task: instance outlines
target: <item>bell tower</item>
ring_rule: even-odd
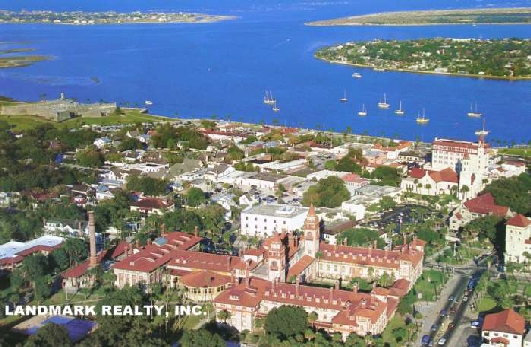
[[[280,282],[286,282],[286,248],[284,243],[284,239],[287,238],[285,234],[280,235],[276,232],[270,239],[270,245],[268,251],[268,273],[269,281],[273,281],[276,280]]]
[[[318,216],[316,214],[313,204],[311,204],[308,214],[305,220],[303,229],[304,235],[304,240],[305,254],[315,258],[316,254],[319,250],[320,230],[320,225]]]

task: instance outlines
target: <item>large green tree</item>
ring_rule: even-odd
[[[299,335],[303,335],[307,327],[307,312],[301,307],[284,305],[273,309],[267,314],[265,325],[265,330],[268,334],[276,336],[283,340]]]
[[[507,178],[504,178],[495,181],[485,188],[485,192],[490,192],[494,197],[497,204],[510,207],[512,211],[527,215],[531,215],[531,175],[524,173],[517,177]]]
[[[206,329],[201,328],[196,330],[185,330],[183,336],[179,342],[181,346],[186,347],[223,347],[227,345],[222,338],[218,334],[212,333]]]
[[[196,207],[200,205],[205,203],[206,198],[204,193],[201,189],[196,187],[191,187],[188,191],[186,195],[187,200],[187,204],[192,207]]]
[[[312,202],[315,206],[322,207],[336,207],[341,206],[342,203],[350,198],[350,194],[346,188],[344,182],[339,178],[333,176],[320,180],[317,184],[310,187],[303,195],[303,204],[308,207]]]
[[[49,323],[38,329],[35,335],[30,336],[24,345],[24,347],[65,347],[72,346],[72,343],[69,337],[68,331],[63,325],[59,325],[54,323]]]

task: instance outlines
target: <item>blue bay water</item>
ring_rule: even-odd
[[[210,24],[124,25],[95,26],[0,25],[0,42],[26,42],[40,54],[52,55],[55,59],[23,68],[0,70],[0,94],[27,100],[38,100],[43,93],[49,98],[56,97],[62,92],[81,101],[114,100],[118,102],[143,105],[145,100],[153,101],[150,112],[161,115],[187,117],[209,117],[271,123],[275,119],[286,125],[342,130],[349,126],[356,132],[430,141],[436,136],[473,140],[475,130],[481,128],[482,120],[468,118],[466,114],[472,102],[476,102],[483,113],[492,138],[519,142],[531,140],[531,81],[513,82],[391,72],[381,72],[325,63],[312,57],[318,47],[351,40],[394,39],[410,39],[426,37],[445,37],[468,38],[531,37],[531,26],[517,26],[343,27],[307,27],[302,24],[306,21],[389,10],[465,8],[490,6],[486,1],[341,1],[240,1],[138,1],[26,1],[0,1],[0,9],[38,9],[100,11],[112,9],[118,11],[151,10],[200,12],[241,16],[240,20]],[[277,114],[261,102],[266,89],[272,90],[281,110]],[[379,110],[376,104],[385,92],[392,109],[386,111]],[[512,2],[497,1],[495,6],[531,6],[531,0]],[[430,122],[423,126],[416,123],[415,118],[424,107]],[[393,113],[400,99],[407,113],[402,118]],[[356,116],[364,102],[370,115],[363,118]],[[339,103],[345,89],[349,100],[346,104]],[[350,76],[354,72],[360,72],[364,77],[356,80]]]

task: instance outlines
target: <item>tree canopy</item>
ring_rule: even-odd
[[[68,330],[62,325],[57,324],[53,323],[49,323],[41,327],[40,327],[35,335],[30,336],[24,345],[24,347],[65,347],[72,346],[72,343],[69,337]]]
[[[161,179],[153,178],[146,176],[129,175],[127,178],[126,189],[132,191],[142,192],[146,195],[151,196],[155,196],[162,195],[166,192],[168,185],[168,181]]]
[[[183,336],[179,341],[181,346],[186,347],[225,347],[226,344],[222,338],[217,334],[211,332],[204,328],[202,328],[195,330],[185,330]]]
[[[317,184],[310,187],[303,195],[303,205],[308,206],[312,203],[316,206],[321,207],[336,207],[341,206],[342,203],[350,198],[350,194],[345,186],[344,182],[338,177],[331,176],[325,179],[320,180]]]
[[[366,228],[354,228],[342,232],[338,238],[338,243],[342,244],[345,239],[348,246],[372,246],[375,240],[379,249],[383,249],[385,245],[385,241],[379,237],[378,231]]]
[[[308,314],[306,312],[302,307],[294,306],[288,306],[284,305],[273,309],[267,315],[265,323],[265,331],[269,334],[274,335],[283,340],[301,334],[306,330]]]
[[[485,192],[490,192],[498,205],[507,206],[513,211],[519,213],[527,215],[531,215],[531,175],[524,173],[517,177],[499,179],[493,182],[485,188]]]
[[[201,189],[196,187],[191,187],[188,191],[186,195],[187,200],[187,204],[192,207],[196,207],[200,205],[205,203],[206,198],[204,193]]]

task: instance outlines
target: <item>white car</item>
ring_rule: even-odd
[[[439,339],[438,344],[439,345],[444,345],[446,342],[446,338],[443,337]]]

